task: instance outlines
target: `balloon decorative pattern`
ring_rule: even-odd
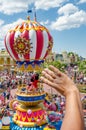
[[[32,63],[36,64],[38,63],[38,64],[44,61],[44,60],[50,52],[52,50],[53,42],[52,36],[50,34],[47,28],[43,26],[39,23],[37,21],[33,21],[27,20],[18,25],[13,29],[9,31],[8,32],[5,38],[5,45],[8,52],[13,59],[19,63],[22,64],[23,61],[25,65],[26,64],[32,64]],[[37,62],[38,60],[39,62]]]
[[[18,54],[23,55],[24,53],[24,55],[29,53],[30,51],[30,47],[31,49],[30,44],[30,40],[26,40],[25,38],[21,38],[19,35],[18,38],[15,39],[14,44],[14,51],[15,49],[16,53],[20,53]]]

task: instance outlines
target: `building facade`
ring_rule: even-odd
[[[10,56],[7,52],[6,50],[0,50],[0,70],[9,69],[11,69],[15,67],[16,65],[16,63]]]

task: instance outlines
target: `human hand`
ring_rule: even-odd
[[[62,95],[67,96],[69,94],[71,93],[69,92],[74,92],[76,89],[77,91],[77,89],[74,83],[67,75],[63,73],[53,66],[50,65],[49,68],[44,69],[42,72],[42,76],[40,78],[43,82],[53,88],[54,88],[62,94]]]

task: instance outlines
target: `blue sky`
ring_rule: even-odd
[[[66,50],[68,52],[72,51],[75,53],[79,54],[79,56],[84,56],[82,57],[86,58],[86,0],[0,0],[0,49],[5,48],[4,45],[4,38],[9,29],[13,28],[14,27],[19,23],[21,23],[24,19],[25,21],[28,14],[27,13],[28,8],[33,10],[33,8],[34,6],[36,11],[37,17],[37,21],[39,22],[48,28],[53,38],[54,42],[53,51],[57,53],[60,53]],[[33,13],[30,13],[31,20],[33,20]]]

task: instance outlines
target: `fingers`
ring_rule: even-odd
[[[42,82],[48,85],[53,88],[54,88],[62,94],[64,95],[68,89],[69,87],[67,86],[70,86],[70,82],[72,84],[71,80],[67,77],[69,76],[67,76],[63,73],[58,70],[58,69],[53,66],[50,65],[48,70],[48,68],[44,69],[44,71],[42,71],[42,76],[40,78]]]
[[[61,75],[62,77],[62,72],[61,72],[56,68],[53,66],[51,65],[49,66],[50,70],[51,70],[57,75],[60,77]]]
[[[50,64],[49,69],[48,68],[44,69],[44,71],[42,73],[46,72],[48,74],[53,78],[56,78],[58,75],[60,77],[64,74],[58,70],[58,69],[53,66],[52,67]]]
[[[51,73],[51,71],[47,70],[46,70],[42,72],[42,77],[44,77],[48,80],[54,83],[61,84],[63,82],[62,77],[59,77]]]
[[[63,94],[64,92],[63,88],[59,85],[61,84],[56,84],[53,82],[52,82],[46,78],[44,77],[40,77],[40,78],[43,82],[44,83],[55,89],[59,92]]]
[[[45,71],[42,71],[42,76],[46,78],[46,79],[52,81],[50,82],[61,84],[63,82],[62,79],[63,78],[62,74],[59,70],[52,66],[49,67],[52,69],[52,70],[51,70],[47,68],[43,70]],[[53,70],[54,69],[54,72]]]
[[[43,75],[44,72],[51,76],[52,78],[56,78],[56,76],[54,72],[46,68],[42,73]]]
[[[50,73],[50,76],[49,73],[48,74],[46,70],[42,72],[42,74],[44,77],[52,82],[53,82],[53,79]]]
[[[41,80],[46,84],[52,87],[54,87],[53,82],[50,81],[44,77],[40,77]]]

